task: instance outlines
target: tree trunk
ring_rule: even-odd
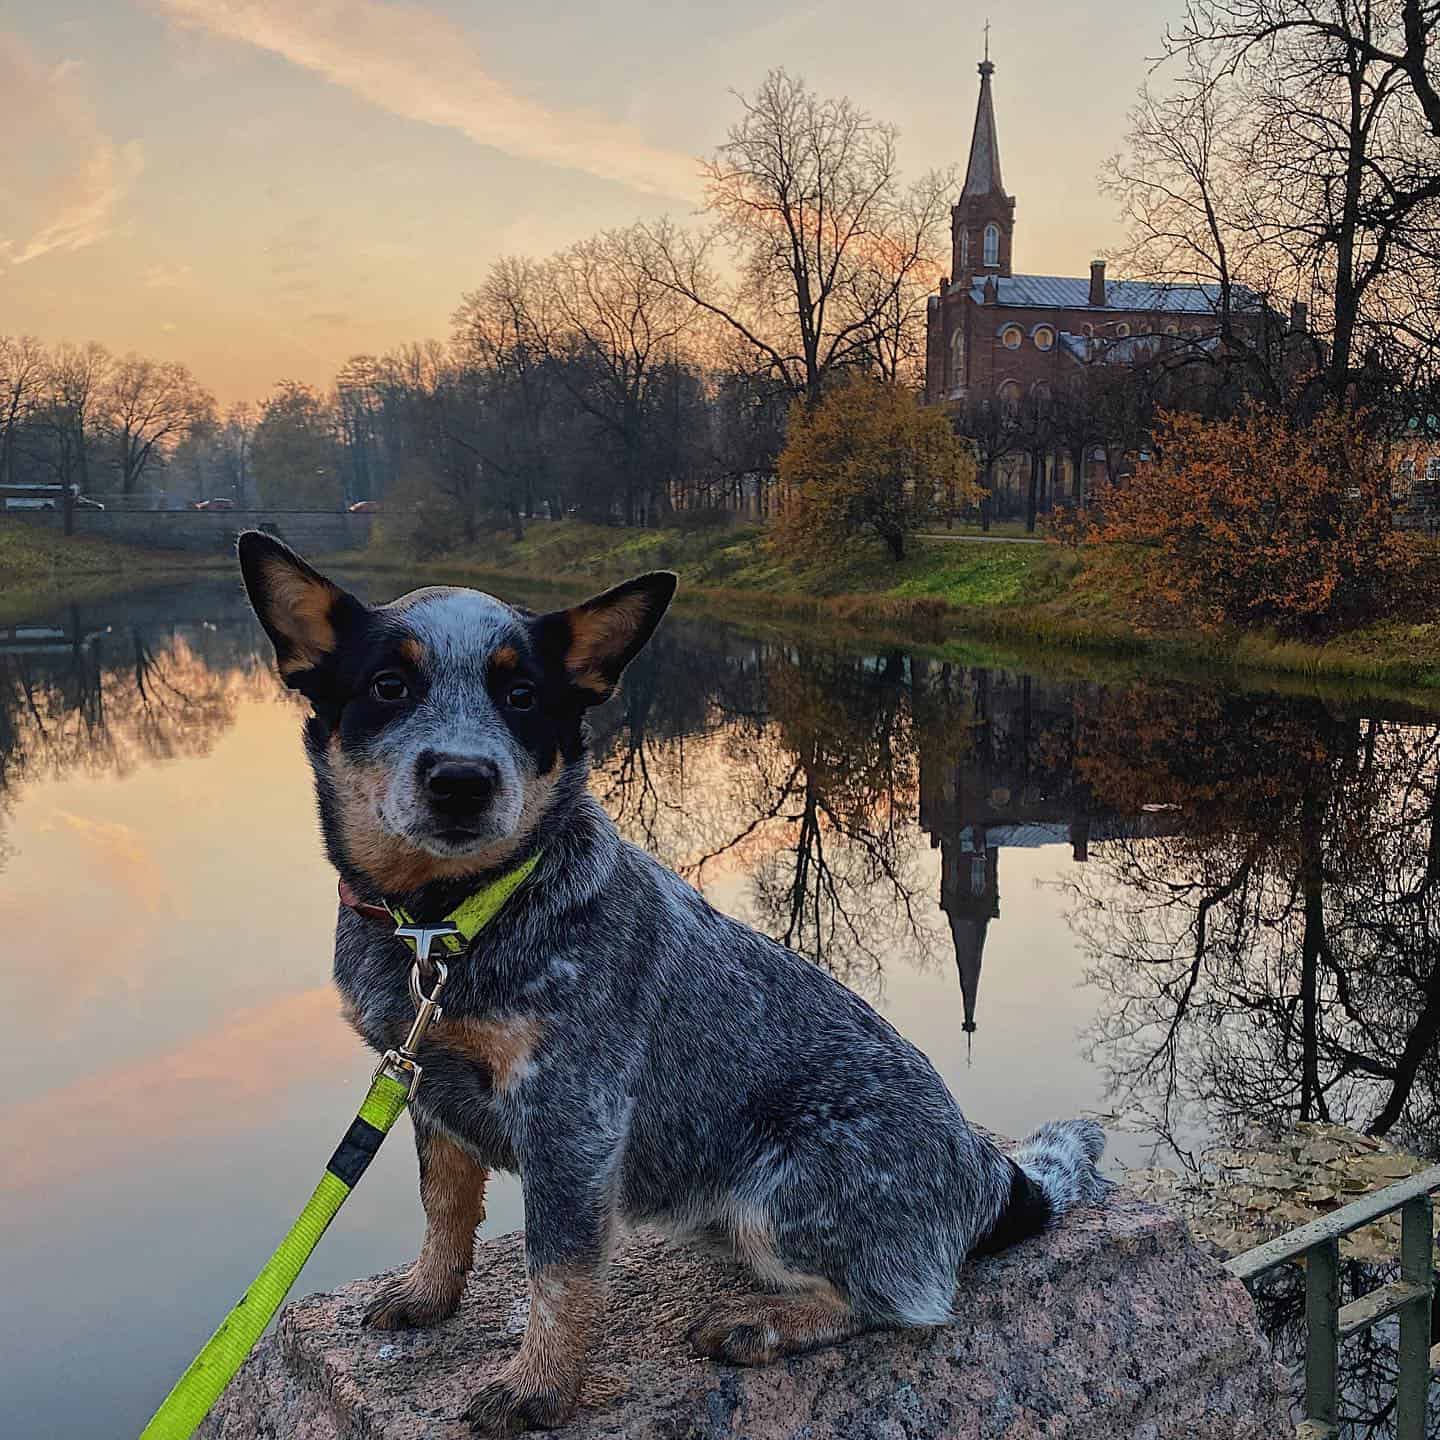
[[[993,460],[986,463],[982,479],[983,491],[981,502],[981,523],[982,533],[988,533],[991,528],[991,516],[993,496]]]
[[[1036,526],[1036,522],[1039,486],[1042,478],[1043,460],[1037,452],[1032,451],[1030,455],[1030,469],[1027,495],[1026,524],[1027,533],[1034,533]]]

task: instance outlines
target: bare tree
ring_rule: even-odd
[[[703,167],[711,229],[697,236],[665,222],[651,228],[651,261],[664,283],[733,330],[791,395],[815,402],[830,372],[848,366],[876,367],[893,376],[918,353],[924,315],[916,300],[938,279],[952,176],[931,174],[907,189],[899,184],[895,128],[876,120],[847,99],[822,99],[783,70],[774,70],[752,97],[739,97],[743,114],[717,152]],[[737,274],[733,282],[722,281],[716,256],[723,250]]]
[[[1181,27],[1166,40],[1187,67],[1168,94],[1141,93],[1125,155],[1112,162],[1108,183],[1122,200],[1131,235],[1124,256],[1143,273],[1209,280],[1217,286],[1226,355],[1241,354],[1254,363],[1268,400],[1305,394],[1296,384],[1307,370],[1317,377],[1321,399],[1369,405],[1388,398],[1398,379],[1420,385],[1440,364],[1440,150],[1430,48],[1440,8],[1410,0],[1194,0]],[[1276,313],[1292,300],[1304,304],[1309,327],[1324,343],[1319,353],[1287,334]],[[1251,321],[1231,325],[1232,312],[1249,309]]]
[[[43,347],[34,336],[0,336],[0,483],[15,483],[17,451],[21,429],[41,402],[45,389],[47,362]]]
[[[52,352],[46,378],[46,397],[42,415],[42,428],[47,432],[50,469],[61,486],[65,516],[65,533],[74,533],[74,494],[90,489],[91,448],[101,432],[101,407],[105,386],[115,362],[105,347],[93,342],[83,346],[64,344]]]
[[[996,464],[1018,450],[1023,442],[1023,434],[1016,412],[1003,402],[981,394],[972,386],[967,393],[956,420],[959,433],[969,439],[974,447],[978,476],[983,492],[980,506],[982,529],[989,532],[993,513]]]
[[[235,402],[226,412],[217,440],[220,453],[220,467],[239,508],[247,508],[251,501],[251,454],[256,424],[255,408],[248,402]]]
[[[634,524],[642,501],[651,514],[669,510],[669,496],[647,460],[647,422],[653,403],[652,389],[664,367],[678,360],[686,334],[694,319],[694,305],[663,277],[651,235],[639,226],[626,230],[608,231],[576,245],[552,259],[545,272],[553,308],[541,337],[548,354],[560,363],[559,377],[577,404],[593,417],[620,452],[623,520]]]
[[[517,540],[521,533],[521,515],[535,516],[537,501],[546,501],[554,518],[564,512],[556,489],[551,452],[553,433],[546,421],[553,417],[559,378],[548,351],[547,337],[552,334],[548,272],[545,266],[527,258],[503,258],[493,266],[480,288],[465,295],[453,319],[452,348],[461,364],[487,375],[490,422],[483,430],[487,461],[504,484],[506,505]]]
[[[215,402],[184,366],[174,362],[158,362],[131,353],[118,362],[108,375],[100,400],[104,425],[113,440],[124,495],[134,494],[146,469],[199,426],[214,421]]]

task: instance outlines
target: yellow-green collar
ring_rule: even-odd
[[[539,863],[542,854],[538,851],[524,861],[471,894],[443,918],[441,924],[454,925],[454,932],[439,937],[446,951],[453,955],[460,954],[498,914],[512,894],[523,884]],[[387,906],[383,908],[358,901],[342,879],[340,886],[341,901],[367,918],[380,920],[388,916],[396,926],[412,926],[418,923],[403,908]]]

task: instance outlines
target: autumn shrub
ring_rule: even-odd
[[[882,539],[894,560],[903,559],[910,536],[933,515],[940,499],[953,510],[972,502],[979,495],[970,448],[957,438],[940,410],[921,407],[910,390],[857,373],[844,378],[813,409],[797,403],[792,411],[779,464],[781,507],[772,532],[772,544],[787,558],[807,562],[825,560],[850,541],[868,534]]]
[[[1164,415],[1155,436],[1153,457],[1141,462],[1134,475],[1100,487],[1081,535],[1083,542],[1134,545],[1141,605],[1176,607],[1183,619],[1207,628],[1234,625],[1308,638],[1417,605],[1430,586],[1416,543],[1393,529],[1390,508],[1390,465],[1385,448],[1352,419],[1331,411],[1303,428],[1272,412],[1256,411],[1241,418],[1214,422],[1183,414]]]

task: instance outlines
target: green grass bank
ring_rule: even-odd
[[[721,612],[750,623],[813,621],[829,630],[939,644],[989,640],[1008,650],[1090,652],[1197,668],[1269,673],[1400,690],[1440,688],[1440,623],[1382,622],[1348,632],[1320,645],[1294,642],[1263,633],[1198,631],[1141,604],[1123,551],[1082,562],[1076,553],[1056,545],[965,538],[919,538],[905,560],[896,564],[877,546],[858,546],[824,565],[801,568],[781,560],[766,546],[760,528],[629,530],[568,522],[532,524],[521,542],[504,533],[424,563],[393,558],[382,533],[358,563],[377,574],[501,588],[508,578],[569,593],[610,583],[651,568],[672,568],[682,576],[681,606]]]
[[[191,572],[215,571],[226,562],[218,558],[188,556],[180,552],[142,548],[96,537],[65,536],[20,520],[0,517],[0,624],[8,624],[59,603],[75,603],[155,583]]]
[[[1026,660],[1093,670],[1102,655],[1110,672],[1161,666],[1194,672],[1224,670],[1256,681],[1266,676],[1399,693],[1440,689],[1440,621],[1375,623],[1338,636],[1322,646],[1251,633],[1194,631],[1141,605],[1123,552],[1083,564],[1075,553],[1055,545],[973,538],[920,538],[904,561],[894,564],[880,548],[858,546],[825,565],[800,568],[782,561],[766,546],[759,527],[631,530],[567,522],[533,524],[519,543],[503,533],[422,563],[386,541],[382,530],[368,550],[319,558],[320,564],[373,577],[376,591],[401,591],[422,583],[469,583],[504,592],[506,582],[553,589],[559,598],[570,598],[650,568],[672,568],[682,574],[681,608],[723,615],[750,628],[822,626],[827,635],[912,644],[960,659]],[[146,549],[91,538],[63,536],[0,518],[0,625],[62,602],[87,600],[180,577],[229,572],[233,560]]]

